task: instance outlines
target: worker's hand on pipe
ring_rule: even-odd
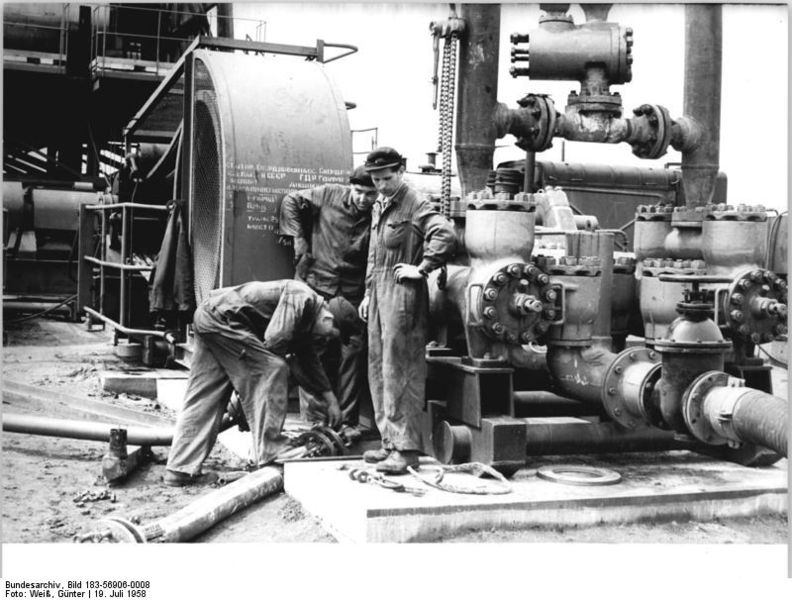
[[[368,295],[365,295],[360,304],[358,310],[360,318],[365,322],[368,318],[368,313],[369,299],[370,299]]]
[[[424,278],[424,274],[420,270],[418,266],[404,263],[398,263],[393,270],[394,278],[397,283],[401,283],[405,280],[419,280]]]
[[[327,409],[327,425],[334,428],[338,426],[341,422],[341,412],[339,404],[335,394],[331,391],[323,392],[323,396]]]

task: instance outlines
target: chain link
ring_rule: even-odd
[[[438,150],[442,155],[441,188],[441,211],[443,215],[450,217],[451,168],[454,116],[455,83],[456,75],[456,60],[458,41],[457,33],[444,38],[443,61],[440,92],[440,113]]]

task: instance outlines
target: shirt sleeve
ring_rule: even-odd
[[[295,335],[306,311],[314,309],[315,295],[299,290],[284,289],[264,335],[264,344],[267,349],[281,356],[293,353],[294,359],[291,363],[292,371],[299,384],[311,392],[320,394],[332,388],[319,358],[318,353],[307,332],[301,331]]]
[[[281,204],[279,222],[281,235],[288,235],[297,238],[307,239],[310,234],[311,224],[326,201],[330,191],[325,185],[320,187],[291,192],[284,197]]]
[[[375,248],[378,243],[376,227],[378,226],[381,210],[381,206],[379,202],[375,202],[372,208],[372,214],[371,229],[368,250],[367,266],[365,276],[365,294],[368,295],[370,291],[371,281],[373,277],[373,273],[375,256]]]
[[[329,379],[325,372],[315,345],[307,341],[294,349],[294,359],[291,363],[291,371],[295,379],[299,385],[311,393],[316,395],[320,395],[332,389]]]
[[[452,221],[434,210],[428,201],[422,201],[416,213],[416,221],[419,227],[424,233],[423,258],[419,266],[427,273],[441,267],[455,255],[457,240]]]

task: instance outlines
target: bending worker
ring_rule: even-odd
[[[374,184],[363,166],[354,169],[349,179],[349,185],[329,184],[288,194],[281,203],[280,222],[280,234],[293,236],[295,253],[296,279],[303,281],[326,300],[342,298],[353,305],[352,315],[356,317],[359,304],[363,297],[371,218],[371,208],[377,195]],[[321,358],[340,403],[343,424],[348,438],[358,435],[360,402],[369,395],[366,374],[366,348],[364,323],[356,319],[358,324],[350,336],[348,343],[330,343]],[[300,392],[301,413],[304,419],[311,422],[321,420],[323,403],[302,386]]]
[[[405,168],[402,156],[392,148],[382,147],[369,154],[365,166],[380,194],[373,208],[372,221],[372,237],[369,248],[365,296],[360,306],[360,317],[368,321],[369,359],[369,379],[376,422],[382,438],[382,448],[364,453],[365,461],[378,463],[377,470],[394,474],[405,473],[408,466],[417,467],[421,447],[420,426],[425,399],[427,325],[428,317],[428,293],[426,279],[429,272],[442,266],[453,254],[457,240],[451,222],[433,209],[429,202],[403,182]]]
[[[237,392],[242,410],[253,436],[253,463],[260,467],[269,463],[288,445],[281,433],[287,411],[288,375],[290,370],[299,384],[319,396],[326,405],[327,424],[334,426],[340,422],[340,408],[318,357],[318,350],[328,340],[348,332],[352,321],[340,319],[338,324],[326,301],[303,283],[289,280],[253,282],[212,291],[196,310],[193,318],[194,350],[184,405],[178,417],[166,469],[165,484],[177,486],[188,484],[200,474],[201,465],[214,446],[222,418],[233,390]]]

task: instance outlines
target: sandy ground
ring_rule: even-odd
[[[162,484],[166,448],[155,449],[155,459],[122,484],[108,487],[101,476],[101,460],[106,450],[106,443],[11,433],[2,434],[2,469],[3,473],[2,532],[3,542],[71,542],[75,536],[95,530],[100,520],[109,515],[125,516],[147,524],[178,510],[212,489],[210,484],[175,489]],[[102,393],[97,373],[106,368],[122,369],[127,366],[114,355],[108,334],[85,331],[84,327],[52,319],[6,326],[7,344],[3,350],[3,378],[71,395],[103,400],[116,405],[173,418],[169,410],[146,398]],[[760,517],[699,522],[678,522],[572,528],[537,528],[509,531],[470,531],[441,541],[448,542],[524,542],[757,543],[786,543],[788,534],[786,515],[769,515]],[[201,535],[196,542],[336,542],[315,519],[304,513],[299,503],[282,493],[264,500]],[[206,469],[231,470],[243,468],[242,461],[218,445],[206,463]],[[4,401],[4,411],[36,412]]]

